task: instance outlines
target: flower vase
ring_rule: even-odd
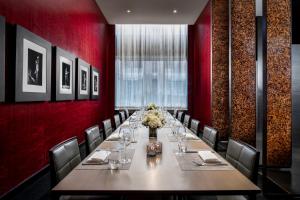
[[[149,126],[149,138],[157,138],[157,128],[150,128]]]

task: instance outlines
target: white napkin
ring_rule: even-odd
[[[121,136],[122,135],[118,133],[114,133],[112,134],[105,140],[110,141],[116,141],[120,140]]]
[[[130,118],[134,120],[138,117],[135,116],[131,116]]]
[[[110,151],[100,150],[101,151],[96,151],[88,158],[86,162],[89,163],[96,163],[94,164],[98,163],[100,164],[104,162],[105,162],[106,158],[110,155],[111,152]]]
[[[198,140],[199,139],[195,134],[191,133],[186,133],[185,138],[185,139],[190,140]]]
[[[198,151],[198,154],[202,160],[206,163],[219,163],[221,162],[215,154],[210,151]]]

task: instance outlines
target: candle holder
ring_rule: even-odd
[[[147,146],[147,155],[150,156],[156,156],[157,154],[161,154],[162,152],[162,143],[158,141],[152,141],[148,143]]]

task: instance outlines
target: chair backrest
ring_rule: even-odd
[[[70,173],[72,169],[73,169],[81,162],[81,158],[77,139],[76,137],[72,137],[72,138],[66,140],[56,145],[49,150],[50,169],[51,171],[51,182],[52,186],[53,186],[63,179],[66,175]]]
[[[130,116],[129,114],[129,110],[127,109],[125,109],[126,119]]]
[[[253,147],[245,143],[231,139],[229,139],[229,141],[226,154],[226,159],[236,168],[247,177],[255,183],[256,183],[257,179],[258,168],[259,162],[259,152]]]
[[[111,134],[113,131],[111,123],[111,120],[109,119],[107,119],[103,121],[103,125],[106,138],[110,135],[111,135]]]
[[[190,130],[195,134],[198,136],[200,135],[198,135],[199,133],[199,127],[200,121],[196,120],[197,119],[192,119],[191,121]]]
[[[177,119],[181,122],[182,120],[183,111],[178,111]]]
[[[122,124],[126,119],[125,116],[125,112],[123,111],[120,112]]]
[[[99,126],[97,125],[92,127],[91,127],[85,130],[85,134],[86,146],[87,152],[88,154],[92,152],[103,140],[103,134],[100,133]]]
[[[121,124],[120,120],[120,116],[121,115],[117,114],[115,115],[114,116],[115,128],[117,129],[120,125]]]
[[[214,128],[207,126],[205,126],[203,130],[203,135],[202,140],[206,142],[210,147],[214,149],[216,148],[217,140],[217,130],[214,129]]]
[[[185,114],[183,123],[184,125],[185,126],[189,128],[190,122],[190,115]]]

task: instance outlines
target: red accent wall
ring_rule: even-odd
[[[188,89],[189,93],[188,98],[189,104],[188,108],[189,112],[193,118],[200,120],[202,128],[205,125],[211,125],[211,1],[209,1],[201,14],[197,20],[194,25],[190,25],[188,29],[189,39],[188,38],[189,51],[188,66],[189,78]]]
[[[78,1],[70,0],[60,0],[56,1],[50,0],[6,0],[0,2],[0,15],[5,16],[8,24],[19,24],[49,41],[53,44],[65,49],[99,68],[100,72],[100,99],[96,101],[41,102],[37,103],[10,103],[0,104],[0,156],[1,160],[0,167],[0,196],[43,167],[48,163],[48,149],[61,141],[73,136],[77,136],[80,142],[84,140],[84,130],[90,126],[98,124],[104,119],[113,115],[114,109],[114,26],[108,25],[105,19],[94,0],[82,0]],[[5,66],[11,68],[14,66]]]

